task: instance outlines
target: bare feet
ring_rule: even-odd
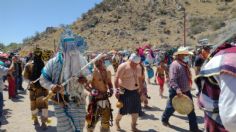
[[[120,125],[118,120],[116,120],[116,130],[119,131],[121,130]]]
[[[135,132],[142,132],[138,129],[137,129],[136,125],[137,126],[136,122],[135,124],[132,124],[131,127],[132,131]]]

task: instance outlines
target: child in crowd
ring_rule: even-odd
[[[156,81],[159,85],[160,86],[159,93],[160,97],[163,98],[164,85],[165,81],[165,77],[166,77],[168,81],[168,70],[163,61],[161,61],[157,67],[156,74],[155,73]]]

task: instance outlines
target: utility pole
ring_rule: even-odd
[[[56,53],[56,49],[55,38],[53,42],[54,42],[54,53]]]
[[[186,11],[184,7],[184,48],[186,45]]]

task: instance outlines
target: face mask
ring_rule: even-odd
[[[187,56],[185,56],[183,60],[186,64],[187,63],[189,62],[189,57]]]

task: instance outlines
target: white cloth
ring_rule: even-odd
[[[64,81],[69,79],[72,76],[77,76],[79,71],[80,71],[83,66],[86,65],[87,62],[85,60],[81,55],[79,51],[72,51],[70,52],[65,54],[65,60],[63,70],[62,68],[63,74],[63,79]],[[79,83],[77,78],[73,78],[66,86],[66,88],[65,90],[70,96],[71,97],[75,96],[78,97],[80,103],[85,104],[85,100],[86,96],[84,90],[85,89],[83,85]],[[83,75],[82,72],[81,75]]]
[[[220,75],[215,77],[218,82],[219,85],[221,89],[221,91],[219,99],[219,113],[223,124],[226,129],[227,130],[231,132],[235,132],[236,130],[236,87],[235,89],[236,83],[236,77],[232,76],[228,74],[222,74]]]
[[[85,105],[85,98],[86,96],[84,92],[84,85],[80,84],[75,76],[79,74],[84,76],[91,80],[91,76],[88,68],[83,69],[82,72],[78,73],[81,69],[83,67],[87,64],[87,62],[84,57],[80,53],[80,45],[85,43],[83,39],[73,34],[71,30],[66,30],[62,35],[60,43],[60,52],[46,64],[42,71],[42,74],[40,80],[40,84],[44,87],[50,89],[56,84],[60,84],[65,81],[72,77],[73,77],[71,81],[64,86],[65,94],[69,94],[71,98],[72,97],[78,99],[79,104],[71,102],[69,103],[68,108],[64,108],[59,105],[55,104],[55,114],[57,118],[57,132],[68,132],[83,131],[84,123],[86,114]],[[87,77],[90,75],[90,78]]]
[[[101,100],[97,102],[98,106],[99,106],[104,109],[104,108],[109,107],[109,101],[107,100]]]

